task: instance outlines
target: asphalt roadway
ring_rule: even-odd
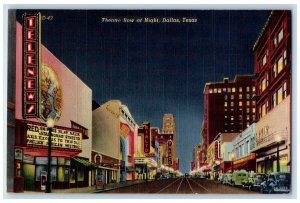
[[[211,180],[195,178],[189,178],[183,177],[181,178],[177,178],[160,180],[150,181],[130,186],[107,191],[104,193],[128,193],[126,194],[135,193],[140,193],[173,194],[258,194],[258,191],[252,191],[239,187],[235,187],[221,184]]]

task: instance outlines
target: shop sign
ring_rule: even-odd
[[[100,154],[95,154],[94,157],[94,163],[98,164],[102,163],[102,155]]]
[[[52,147],[56,148],[60,148],[74,150],[81,150],[82,146],[82,133],[80,132],[57,128],[53,128],[52,133]],[[27,145],[38,146],[48,146],[48,135],[49,133],[46,127],[32,124],[27,124]]]
[[[23,159],[23,163],[33,164],[34,162],[34,156],[32,156],[24,154]]]
[[[144,153],[149,153],[150,151],[150,133],[149,135],[150,129],[150,123],[146,123],[148,124],[144,124],[143,129],[144,127]]]
[[[23,15],[23,88],[22,93],[23,91],[23,107],[22,114],[24,119],[29,118],[34,118],[39,117],[39,74],[39,70],[41,54],[40,45],[41,47],[41,17],[40,13],[34,15],[26,14]]]
[[[18,160],[22,160],[23,158],[23,151],[20,149],[15,149],[15,159]]]

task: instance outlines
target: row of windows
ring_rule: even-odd
[[[235,96],[236,95],[233,94],[229,95],[224,95],[224,99],[227,100],[228,100],[228,99],[230,95],[230,99],[233,100],[234,100]],[[252,98],[254,96],[254,94],[252,94],[252,97],[251,96],[251,94],[246,94],[246,99],[248,99]],[[239,94],[238,97],[239,99],[243,99],[243,94]]]
[[[284,50],[280,57],[276,60],[273,66],[272,73],[272,79],[275,79],[277,76],[283,69],[287,64],[287,52],[288,51]],[[259,86],[260,93],[264,91],[267,87],[269,84],[269,76],[267,72],[264,77],[261,80]]]
[[[228,107],[229,103],[231,107],[233,107],[235,102],[232,101],[230,102],[225,101],[224,103],[224,107]],[[239,107],[242,107],[243,105],[243,101],[239,101],[238,104]],[[250,106],[251,105],[251,101],[246,101],[245,104],[246,102],[246,106]],[[252,105],[254,106],[255,105],[255,101],[252,101]]]
[[[282,41],[284,32],[282,28],[277,34],[276,33],[273,40],[273,44],[272,48],[275,49],[280,42]],[[269,54],[269,53],[268,49],[267,49],[265,54],[262,59],[262,65],[265,66],[267,62],[267,57]]]
[[[209,89],[209,93],[211,94],[212,93],[220,93],[225,92],[232,93],[230,92],[234,93],[236,92],[236,88],[234,87],[232,88],[213,88]],[[246,87],[246,92],[250,92],[250,89],[251,87],[249,86]],[[243,92],[243,87],[240,87],[238,88],[239,92]],[[252,87],[252,88],[252,92],[255,92],[256,88],[255,90],[255,86]]]
[[[249,114],[246,115],[246,120],[250,120],[251,115]],[[234,122],[235,118],[234,116],[230,116],[230,119],[232,122],[233,120]],[[243,120],[243,119],[242,115],[239,115],[239,120]],[[255,115],[252,115],[252,120],[255,120]],[[224,115],[226,116],[224,116],[225,119],[229,118],[229,116]],[[255,113],[255,110],[254,111]]]
[[[278,90],[273,93],[272,100],[272,108],[273,108],[284,100],[287,96],[287,86],[286,81]],[[259,108],[259,116],[260,118],[266,115],[269,110],[269,103],[267,100],[266,102],[262,104]]]
[[[131,117],[127,115],[123,109],[121,109],[121,114],[123,118],[127,120],[127,121],[131,126],[133,129],[135,125],[134,121],[130,118]]]

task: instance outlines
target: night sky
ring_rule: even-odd
[[[189,172],[193,146],[201,141],[200,132],[203,115],[203,90],[206,82],[215,81],[222,81],[225,76],[233,80],[236,74],[250,74],[254,73],[252,47],[271,11],[243,11],[201,10],[197,11],[177,10],[148,10],[98,11],[86,10],[41,10],[42,15],[53,16],[53,20],[43,20],[42,25],[42,43],[61,61],[91,88],[93,92],[93,99],[101,104],[111,99],[120,99],[123,104],[127,105],[136,122],[140,124],[145,120],[151,121],[151,126],[162,127],[163,113],[173,113],[175,116],[177,136],[177,155],[180,161],[180,171]],[[101,23],[101,17],[116,18],[131,17],[135,18],[154,17],[197,17],[197,23]],[[18,11],[17,16],[20,23],[23,11]]]

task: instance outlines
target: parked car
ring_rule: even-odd
[[[265,174],[261,173],[249,173],[248,179],[247,179],[243,181],[242,180],[242,185],[243,187],[247,187],[250,190],[256,189],[260,189],[260,187],[261,183],[267,179],[267,176]]]
[[[223,173],[219,174],[218,181],[218,182],[222,183],[224,179],[225,175],[226,174],[221,174]]]
[[[232,174],[231,173],[228,173],[224,174],[223,183],[222,181],[223,184],[232,185]]]
[[[242,186],[242,182],[248,179],[248,172],[245,170],[236,170],[238,171],[234,171],[232,175],[232,185],[237,186]]]
[[[264,193],[266,192],[270,194],[273,193],[289,193],[290,191],[290,185],[291,181],[290,177],[290,173],[284,172],[273,172],[268,176],[267,180],[263,181],[260,186],[260,192]]]

